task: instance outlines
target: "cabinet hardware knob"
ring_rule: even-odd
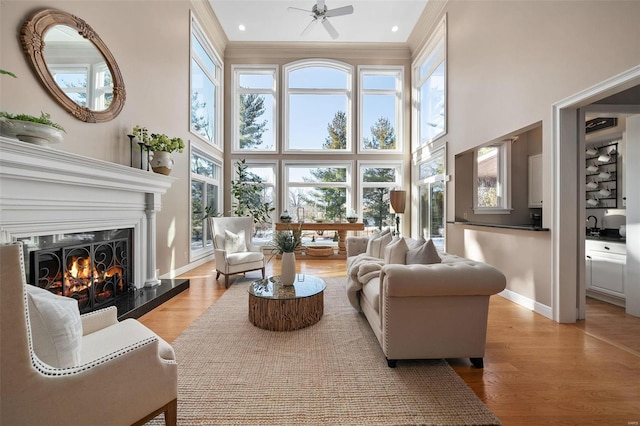
[[[611,249],[607,246],[603,247],[607,250],[609,250]]]

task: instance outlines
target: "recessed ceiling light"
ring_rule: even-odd
[[[397,25],[396,25],[392,27],[391,31],[393,32],[397,32],[399,28],[398,27]]]
[[[241,31],[245,31],[246,27],[242,24],[241,23],[238,27],[239,30]]]

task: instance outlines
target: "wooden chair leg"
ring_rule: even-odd
[[[220,276],[221,272],[220,274],[220,271],[215,271],[217,272],[216,275],[216,280],[218,280]]]
[[[225,288],[229,288],[229,275],[227,274],[225,274]]]
[[[167,406],[167,409],[164,414],[165,422],[166,426],[176,426],[177,424],[177,399],[172,400]]]

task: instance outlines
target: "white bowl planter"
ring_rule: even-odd
[[[4,136],[14,138],[26,142],[44,146],[54,143],[60,143],[63,139],[62,131],[53,127],[43,124],[12,119],[0,118],[0,133]]]

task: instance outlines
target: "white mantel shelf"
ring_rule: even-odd
[[[133,254],[136,261],[134,281],[137,287],[159,284],[156,271],[156,234],[155,215],[161,208],[161,195],[165,194],[176,179],[172,177],[54,149],[35,145],[0,136],[0,228],[5,239],[14,239],[31,236],[125,228],[134,228]]]

